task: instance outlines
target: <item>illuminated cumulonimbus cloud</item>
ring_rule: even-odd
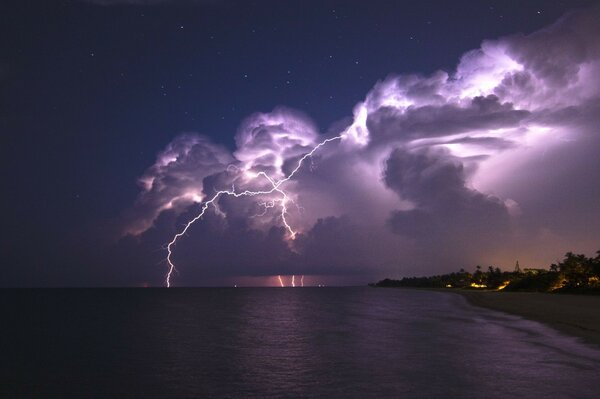
[[[598,148],[600,119],[600,8],[569,15],[549,27],[529,35],[518,35],[484,42],[480,48],[464,54],[453,73],[438,71],[428,76],[399,74],[380,81],[352,111],[352,120],[325,135],[304,114],[284,108],[252,115],[243,122],[235,138],[236,148],[232,153],[198,134],[183,134],[170,143],[141,178],[142,192],[129,214],[126,232],[143,238],[160,237],[163,244],[198,212],[200,204],[219,190],[264,190],[272,186],[260,171],[277,181],[288,176],[301,157],[325,139],[341,135],[342,139],[325,145],[306,161],[284,188],[290,200],[287,220],[299,234],[290,242],[276,205],[280,193],[234,198],[227,196],[218,199],[199,225],[187,231],[174,256],[189,277],[208,275],[248,275],[364,273],[375,275],[416,273],[424,266],[429,271],[442,271],[476,262],[493,262],[507,266],[517,258],[542,264],[564,249],[586,250],[600,239],[598,232],[590,235],[590,223],[600,223],[597,182],[600,174],[600,159],[592,148]],[[163,234],[148,234],[151,229],[164,229]],[[172,222],[165,228],[166,214]]]
[[[142,190],[134,207],[127,215],[126,233],[137,235],[151,227],[154,221],[161,212],[173,209],[179,212],[183,210],[193,202],[201,202],[206,196],[203,190],[203,179],[221,171],[235,160],[227,149],[212,143],[207,138],[194,134],[182,134],[170,143],[163,151],[158,154],[156,162],[139,180]]]

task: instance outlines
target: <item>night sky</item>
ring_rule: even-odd
[[[600,248],[600,156],[600,12],[597,1],[453,1],[198,1],[91,0],[85,1],[7,1],[0,5],[0,128],[3,190],[0,286],[164,286],[168,242],[218,189],[259,189],[266,182],[253,180],[261,170],[279,180],[289,174],[300,157],[324,139],[344,135],[307,161],[288,186],[291,201],[289,222],[298,235],[291,239],[281,220],[279,197],[223,198],[173,248],[178,271],[173,285],[276,284],[276,276],[306,275],[308,284],[364,283],[386,276],[424,275],[490,264],[511,270],[517,258],[524,267],[546,267],[569,250],[591,254]]]

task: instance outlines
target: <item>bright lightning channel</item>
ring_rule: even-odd
[[[218,191],[214,196],[203,204],[200,211],[194,218],[187,222],[183,229],[179,233],[175,234],[172,240],[168,243],[167,248],[168,254],[167,256],[168,270],[165,281],[167,287],[171,287],[171,278],[176,269],[175,265],[172,259],[173,251],[173,247],[179,238],[183,236],[194,223],[203,217],[207,209],[212,205],[218,210],[216,202],[222,195],[232,196],[236,198],[243,197],[249,197],[277,193],[282,196],[275,201],[279,202],[281,209],[280,217],[290,239],[295,240],[297,232],[292,229],[287,220],[287,205],[288,201],[293,202],[288,196],[286,192],[280,188],[283,184],[292,179],[301,167],[304,161],[309,158],[322,147],[330,142],[343,139],[347,133],[330,138],[324,140],[318,144],[309,152],[300,158],[295,168],[285,177],[280,180],[275,180],[262,171],[255,176],[262,176],[270,183],[271,187],[267,190],[252,191],[246,190],[237,193],[235,189]],[[284,286],[280,275],[278,276],[281,286]],[[295,282],[292,278],[292,286]],[[272,206],[264,206],[266,208]]]

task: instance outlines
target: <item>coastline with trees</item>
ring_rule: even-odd
[[[460,294],[473,305],[512,314],[549,325],[559,331],[578,338],[590,344],[600,348],[600,250],[595,257],[588,257],[584,255],[568,252],[562,261],[552,265],[547,269],[537,269],[521,268],[517,261],[513,271],[503,271],[496,267],[491,266],[486,269],[477,266],[473,273],[463,270],[448,274],[426,277],[409,277],[398,280],[386,279],[370,285],[377,287],[392,287],[422,289],[433,289],[439,291]]]
[[[534,292],[584,294],[600,294],[600,250],[595,257],[587,257],[582,254],[566,253],[564,258],[561,262],[550,265],[549,269],[535,268],[521,268],[517,260],[514,271],[502,271],[499,267],[490,266],[485,269],[478,265],[473,273],[461,269],[457,272],[424,277],[405,277],[399,280],[385,279],[370,285],[377,287],[447,288],[467,290],[485,290],[515,292]]]

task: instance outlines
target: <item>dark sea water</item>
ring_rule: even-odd
[[[328,397],[351,398],[378,397],[407,398],[600,398],[600,352],[538,323],[468,305],[462,296],[449,293],[393,289],[357,288],[234,288],[230,289],[117,289],[0,290],[0,398],[55,397],[95,398],[168,397]]]

